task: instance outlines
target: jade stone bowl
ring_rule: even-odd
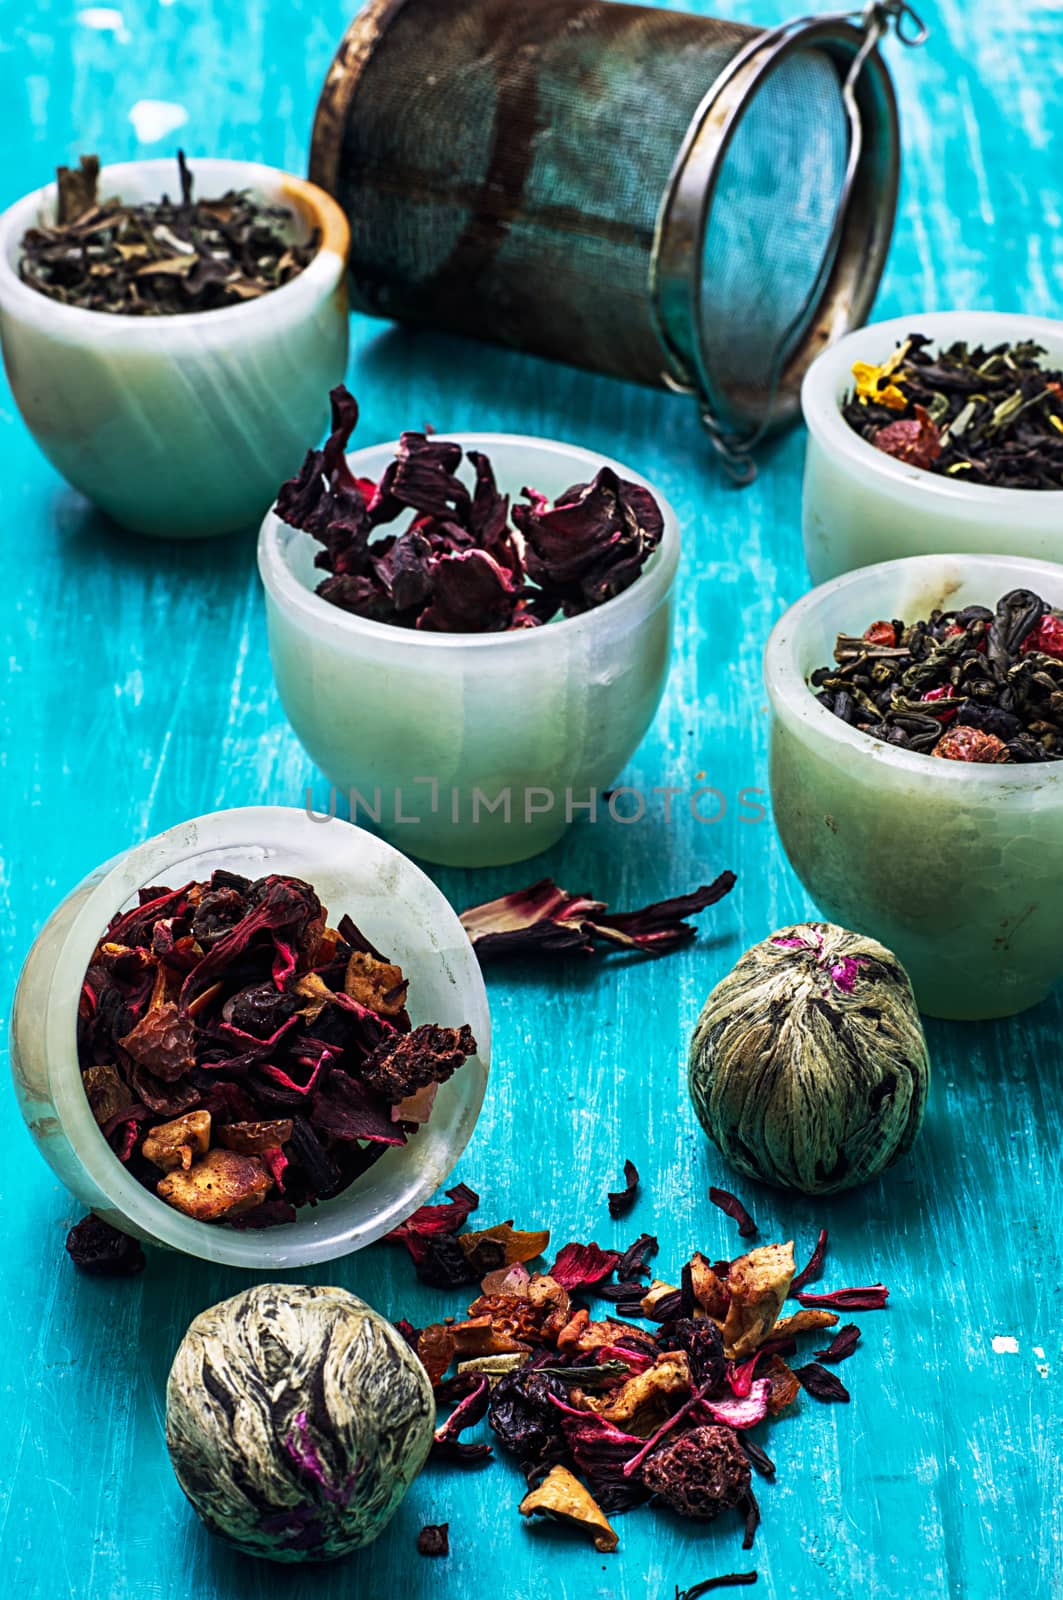
[[[302,811],[277,806],[220,811],[174,827],[101,866],[65,897],[45,924],[25,960],[16,992],[11,1023],[11,1056],[18,1103],[31,1135],[60,1180],[90,1210],[130,1235],[201,1258],[258,1271],[300,1267],[351,1253],[378,1239],[430,1197],[450,1173],[472,1134],[485,1093],[492,1032],[485,988],[473,950],[450,904],[419,869],[387,844],[346,822],[315,823]],[[315,887],[334,924],[346,911],[409,976],[411,1022],[471,1026],[479,1049],[437,1093],[430,1118],[403,1147],[394,1147],[339,1195],[299,1210],[295,1221],[258,1231],[200,1222],[169,1206],[128,1173],[99,1132],[82,1085],[76,1047],[78,1001],[89,958],[112,915],[135,904],[141,886],[202,880],[219,867],[251,877],[280,872],[302,877]]]
[[[196,195],[207,199],[236,188],[293,213],[295,238],[319,230],[322,246],[301,275],[277,289],[236,306],[182,315],[135,317],[62,305],[22,282],[17,271],[26,229],[55,219],[55,184],[21,199],[0,216],[0,344],[10,385],[23,419],[44,454],[69,483],[125,528],[147,535],[185,539],[219,535],[257,524],[284,479],[297,469],[309,441],[319,437],[328,421],[328,390],[344,377],[349,343],[345,266],[350,229],[338,205],[316,186],[277,170],[247,162],[198,158],[191,163]],[[133,201],[157,199],[177,186],[176,162],[168,159],[119,164],[101,170],[99,195]]]
[[[439,864],[477,866],[517,862],[553,846],[571,821],[589,818],[648,730],[664,689],[670,658],[679,535],[676,515],[650,483],[629,468],[586,450],[544,439],[500,434],[446,435],[491,457],[500,490],[515,499],[527,484],[554,498],[605,466],[653,490],[665,517],[662,541],[630,588],[594,610],[527,630],[479,634],[420,632],[357,617],[316,596],[318,543],[269,514],[262,525],[259,552],[274,676],[282,705],[298,737],[331,786],[330,811],[338,804],[409,853]],[[378,480],[398,445],[390,443],[356,451],[347,458],[355,475]]]
[[[806,562],[814,584],[868,564],[915,555],[975,551],[1063,561],[1063,491],[1017,490],[981,486],[899,462],[865,441],[846,424],[838,405],[852,386],[852,364],[858,360],[880,365],[912,331],[928,334],[939,347],[961,340],[986,346],[1032,340],[1043,347],[1052,366],[1063,367],[1063,321],[1007,313],[954,311],[911,315],[866,326],[842,338],[812,364],[802,384],[802,409],[808,429],[803,492],[803,528]]]
[[[921,1011],[943,1018],[980,1019],[1012,1015],[1040,1002],[1063,973],[1063,763],[980,765],[944,760],[887,745],[845,724],[817,702],[807,680],[816,667],[831,663],[837,633],[859,633],[877,618],[915,620],[936,607],[953,609],[977,603],[992,607],[1004,592],[1023,586],[1034,590],[1053,606],[1063,606],[1063,566],[1015,557],[974,554],[914,557],[854,571],[813,590],[785,613],[771,634],[765,656],[765,677],[772,711],[771,790],[775,823],[791,864],[823,916],[876,938],[895,952],[910,974]]]

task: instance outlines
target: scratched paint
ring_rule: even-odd
[[[881,1277],[893,1288],[888,1312],[863,1314],[849,1407],[802,1406],[772,1434],[780,1480],[762,1493],[764,1520],[754,1555],[763,1599],[1059,1600],[1059,1439],[1061,1115],[1057,1076],[1063,1007],[1060,994],[1018,1023],[929,1028],[937,1070],[925,1134],[911,1161],[861,1193],[818,1204],[743,1185],[765,1236],[795,1239],[801,1257],[825,1220],[833,1238],[826,1287]],[[143,1280],[110,1286],[77,1278],[62,1259],[61,1235],[78,1214],[29,1145],[8,1094],[1,1098],[3,1251],[0,1518],[4,1595],[19,1600],[277,1600],[481,1598],[486,1569],[497,1600],[663,1600],[680,1584],[746,1565],[732,1521],[702,1529],[638,1511],[619,1519],[620,1553],[601,1557],[558,1529],[525,1526],[516,1514],[520,1480],[510,1465],[426,1473],[381,1541],[335,1571],[273,1573],[227,1554],[198,1529],[175,1486],[161,1442],[161,1392],[172,1353],[192,1316],[249,1280],[234,1271],[154,1256]],[[218,805],[300,801],[314,774],[285,723],[271,684],[250,538],[197,549],[140,543],[103,527],[39,458],[0,386],[6,572],[0,603],[0,834],[3,985],[58,895],[131,840]],[[707,1184],[729,1179],[705,1146],[682,1090],[684,1044],[706,993],[750,942],[811,910],[765,825],[744,825],[733,802],[717,824],[698,824],[685,806],[637,825],[582,825],[546,858],[511,872],[437,874],[456,902],[485,897],[545,871],[622,905],[685,888],[731,865],[741,874],[735,894],[707,918],[700,944],[662,963],[491,977],[496,1045],[492,1090],[459,1175],[484,1191],[484,1219],[550,1224],[557,1236],[626,1243],[643,1226],[660,1232],[662,1271],[700,1245],[712,1252],[737,1248],[730,1223],[705,1202]],[[774,446],[759,483],[741,495],[715,479],[693,414],[682,402],[490,349],[355,321],[350,381],[364,407],[359,439],[393,438],[402,426],[509,429],[571,439],[641,466],[678,508],[686,539],[672,682],[653,731],[624,777],[640,787],[708,781],[728,796],[766,782],[767,720],[758,657],[771,622],[806,586],[799,539],[800,438]],[[883,316],[966,303],[1052,314],[1063,300],[1061,169],[1051,147],[1062,14],[1058,3],[982,5],[946,0],[926,8],[935,42],[919,55],[893,51],[908,155],[897,237],[879,308]],[[151,98],[185,107],[191,147],[302,169],[316,89],[355,0],[122,2],[129,40],[76,24],[77,7],[59,1],[4,36],[0,75],[9,120],[0,198],[5,203],[83,149],[129,159],[142,150],[125,108]],[[405,1258],[382,1248],[301,1276],[348,1286],[383,1310],[424,1321],[463,1304],[412,1283]],[[603,1201],[628,1155],[644,1173],[644,1197],[626,1224],[612,1223]],[[412,1547],[421,1522],[450,1520],[452,1556],[424,1562]],[[795,8],[785,0],[741,0],[725,9],[740,20],[775,21]],[[1017,1341],[1019,1354],[992,1351],[997,1334]]]

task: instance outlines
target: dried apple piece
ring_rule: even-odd
[[[344,989],[348,996],[379,1015],[390,1017],[398,1016],[404,1008],[408,983],[399,965],[379,960],[365,951],[354,951],[349,959],[344,980]]]
[[[229,1218],[251,1209],[264,1200],[273,1181],[260,1159],[215,1147],[187,1171],[175,1170],[159,1182],[156,1193],[171,1206],[198,1221],[216,1221]]]
[[[520,1515],[527,1517],[541,1513],[550,1514],[584,1531],[592,1538],[595,1548],[602,1553],[616,1551],[619,1537],[590,1493],[564,1466],[553,1467],[539,1486],[524,1497],[519,1506]]]
[[[786,1298],[795,1270],[792,1240],[784,1244],[774,1244],[758,1248],[732,1262],[727,1281],[730,1303],[722,1331],[726,1356],[732,1360],[741,1360],[753,1354],[774,1327]]]
[[[178,1169],[188,1172],[195,1157],[205,1154],[210,1144],[211,1116],[207,1110],[195,1110],[168,1122],[156,1125],[145,1136],[141,1149],[143,1156],[154,1165],[168,1173]]]
[[[224,1148],[243,1154],[260,1155],[286,1144],[292,1137],[293,1124],[291,1118],[231,1123],[217,1129],[217,1140]]]

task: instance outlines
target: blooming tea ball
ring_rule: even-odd
[[[930,1076],[927,1048],[908,976],[894,955],[878,942],[825,922],[786,927],[749,950],[709,996],[696,1026],[689,1051],[689,1090],[699,1120],[728,1162],[745,1175],[812,1195],[852,1188],[878,1175],[911,1147],[922,1122]]]
[[[245,1552],[282,1562],[335,1559],[371,1541],[383,1530],[427,1456],[433,1437],[435,1402],[427,1373],[398,1331],[360,1299],[340,1288],[265,1284],[244,1291],[196,1316],[178,1349],[167,1384],[166,1436],[171,1460],[182,1489],[206,1525]]]

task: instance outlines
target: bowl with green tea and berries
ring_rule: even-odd
[[[56,182],[18,201],[0,217],[0,341],[14,396],[25,421],[45,455],[74,488],[126,529],[161,537],[192,538],[232,532],[256,522],[272,499],[277,479],[298,463],[306,436],[320,431],[328,417],[323,392],[344,372],[347,351],[346,218],[327,194],[300,178],[251,162],[186,158],[103,166],[96,156],[83,156],[78,167],[59,167]]]
[[[773,630],[764,663],[773,716],[771,774],[774,818],[789,859],[820,910],[832,920],[872,935],[896,953],[911,975],[920,1008],[935,1015],[976,1018],[1012,1014],[1040,1001],[1063,972],[1063,567],[1049,563],[975,554],[919,557],[857,570],[818,587],[788,611]]]
[[[804,381],[802,401],[809,432],[805,473],[803,519],[806,559],[817,583],[859,566],[910,555],[970,551],[1019,554],[1039,559],[1063,560],[1063,325],[1044,319],[998,313],[949,312],[919,315],[870,326],[846,337],[817,360]]]

